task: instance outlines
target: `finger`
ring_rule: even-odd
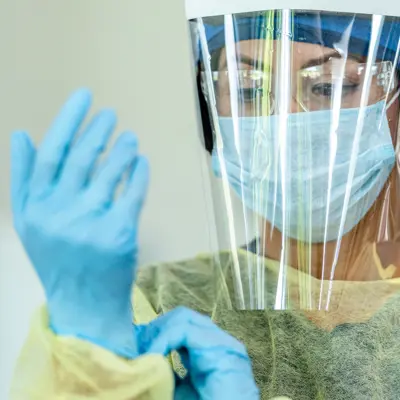
[[[85,89],[80,89],[72,94],[62,108],[49,130],[38,152],[31,183],[31,191],[32,195],[39,196],[48,190],[63,165],[67,152],[76,133],[84,119],[91,105],[91,93]]]
[[[251,362],[244,345],[218,327],[208,318],[188,309],[180,307],[150,323],[146,334],[141,336],[148,348],[148,353],[161,354],[166,356],[172,352],[186,349],[189,357],[189,367],[188,371],[191,382],[198,393],[205,391],[209,394],[214,393],[215,397],[222,392],[230,399],[257,399],[259,393],[253,377]]]
[[[161,331],[151,344],[147,353],[161,354],[165,356],[169,355],[173,351],[178,351],[182,349],[187,349],[189,354],[189,363],[191,360],[191,352],[215,346],[215,339],[212,335],[216,333],[209,329],[199,329],[199,327],[187,321],[177,321],[178,325],[166,327]]]
[[[95,164],[99,156],[104,150],[111,135],[115,128],[117,119],[114,110],[103,110],[93,117],[89,124],[74,146],[71,150],[67,158],[60,181],[60,188],[64,191],[76,191],[82,188],[87,182]]]
[[[146,331],[146,336],[143,335],[144,342],[148,341],[148,352],[167,355],[174,351],[184,348],[188,350],[190,356],[191,349],[195,349],[224,348],[230,348],[240,353],[247,355],[245,348],[241,343],[213,323],[211,319],[184,307],[179,307],[149,323]],[[146,340],[146,338],[156,338],[151,340]]]
[[[132,166],[127,184],[124,192],[115,205],[112,213],[115,217],[119,216],[123,217],[128,221],[132,221],[137,222],[145,201],[148,191],[150,170],[148,160],[143,156],[138,156]]]
[[[133,164],[137,156],[138,145],[136,136],[129,132],[124,132],[118,139],[107,158],[104,162],[89,188],[87,195],[91,203],[95,202],[100,205],[105,205],[112,201],[117,186],[123,177],[124,173],[128,171],[129,167]]]
[[[34,165],[35,153],[36,153],[35,148],[28,134],[24,132],[16,132],[12,135],[11,142],[11,202],[14,219],[18,220],[18,217],[23,210],[28,194],[29,184],[33,163]]]

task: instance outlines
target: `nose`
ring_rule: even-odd
[[[298,101],[292,96],[291,97],[289,100],[289,112],[291,113],[295,113],[306,112],[306,111]],[[274,107],[273,114],[279,114],[279,110],[281,110],[284,108],[283,105],[275,102]],[[281,100],[283,104],[284,101],[285,100]]]

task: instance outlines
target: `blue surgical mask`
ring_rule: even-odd
[[[357,152],[353,150],[360,109],[342,109],[336,114],[331,110],[289,114],[285,131],[279,131],[282,124],[278,116],[261,117],[225,118],[219,118],[219,129],[223,145],[219,152],[215,147],[212,156],[213,172],[221,178],[221,162],[225,163],[227,178],[230,185],[246,206],[262,216],[285,235],[295,239],[310,242],[324,242],[338,239],[356,226],[372,206],[383,188],[394,166],[395,156],[386,114],[385,101],[366,107]],[[350,192],[346,202],[346,190]],[[340,229],[342,216],[344,223]],[[352,167],[355,174],[351,177]]]

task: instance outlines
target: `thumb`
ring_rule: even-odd
[[[18,219],[19,214],[22,212],[28,193],[29,183],[35,157],[36,151],[34,146],[30,138],[26,132],[16,132],[12,134],[11,141],[11,202],[14,219]]]

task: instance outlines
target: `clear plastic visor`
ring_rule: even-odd
[[[235,306],[244,309],[280,309],[334,310],[344,306],[358,312],[365,299],[355,299],[349,285],[385,281],[397,277],[397,241],[400,231],[399,220],[398,173],[396,166],[397,130],[399,113],[398,92],[399,38],[399,19],[383,16],[283,10],[204,18],[191,21],[192,37],[198,69],[198,88],[205,143],[210,153],[209,166],[214,209],[209,223],[216,227],[218,250],[232,252],[231,269],[235,290]],[[369,307],[379,307],[382,301],[368,300]]]

